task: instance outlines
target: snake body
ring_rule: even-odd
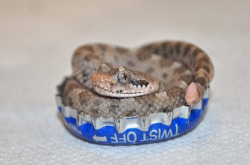
[[[126,116],[145,116],[152,113],[163,112],[169,112],[178,107],[185,105],[193,106],[199,102],[213,77],[214,73],[213,65],[210,59],[206,53],[195,45],[186,42],[176,41],[166,41],[148,44],[132,50],[122,47],[105,44],[89,44],[79,47],[74,53],[72,59],[72,65],[73,73],[60,87],[64,104],[78,110],[80,112],[91,115],[95,117],[114,117],[116,120]]]

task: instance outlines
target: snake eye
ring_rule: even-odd
[[[126,71],[124,67],[120,68],[122,67],[119,68],[118,77],[118,81],[122,83],[126,83],[129,82],[130,78],[130,73],[127,71]]]

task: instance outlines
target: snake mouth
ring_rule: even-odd
[[[126,92],[125,94],[123,90],[116,90],[116,92],[114,92],[108,89],[106,89],[96,85],[93,85],[93,87],[94,91],[98,93],[99,94],[112,97],[132,97],[145,95],[149,93],[152,93],[150,92],[145,91],[143,92]]]

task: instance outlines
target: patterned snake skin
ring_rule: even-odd
[[[64,104],[86,114],[92,115],[94,117],[113,117],[117,119],[127,116],[127,117],[136,115],[145,116],[152,113],[163,112],[169,112],[178,107],[185,105],[193,106],[199,102],[213,77],[214,73],[213,65],[206,53],[196,46],[189,43],[178,41],[166,41],[164,42],[157,42],[150,44],[131,50],[126,48],[104,44],[90,44],[79,47],[74,53],[72,60],[73,73],[71,77],[67,78],[59,88],[62,94]]]

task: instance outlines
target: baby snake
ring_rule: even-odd
[[[145,116],[152,113],[163,112],[169,112],[178,107],[184,105],[188,105],[193,106],[199,102],[213,77],[214,73],[213,65],[210,59],[205,52],[196,46],[187,42],[175,41],[167,41],[148,44],[132,50],[122,47],[105,44],[89,44],[79,47],[74,53],[72,59],[72,64],[73,74],[68,78],[64,82],[59,88],[62,94],[63,102],[66,106],[69,106],[85,114],[88,114],[94,117],[114,117],[116,120],[126,116]]]

